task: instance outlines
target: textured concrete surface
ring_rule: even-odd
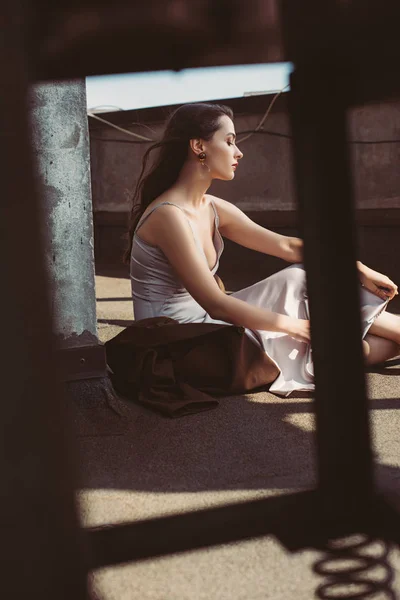
[[[88,125],[86,111],[86,89],[84,80],[34,84],[31,88],[29,103],[33,144],[43,205],[43,225],[45,236],[45,257],[51,283],[51,304],[54,317],[53,326],[62,348],[91,344],[97,342],[94,267],[93,218],[92,209]]]
[[[221,399],[219,407],[212,411],[175,420],[169,420],[127,401],[123,401],[128,424],[125,434],[114,434],[103,429],[98,435],[91,434],[78,438],[80,481],[78,497],[82,522],[85,526],[118,523],[279,494],[312,487],[315,483],[314,438],[314,422],[311,398],[297,397],[285,399],[263,392]],[[325,580],[312,573],[312,564],[322,555],[314,549],[291,554],[272,536],[136,563],[130,563],[102,569],[94,574],[93,586],[98,596],[105,600],[282,600],[286,599],[307,600],[314,597],[316,587]],[[400,443],[398,437],[400,422],[400,366],[396,363],[380,372],[368,372],[368,380],[377,480],[380,487],[390,490],[394,503],[400,495]],[[98,275],[96,281],[100,340],[104,341],[111,338],[133,319],[129,280],[125,277]],[[394,588],[400,594],[400,552],[392,550],[390,557],[396,574]],[[383,574],[379,568],[370,574],[378,579]],[[378,594],[374,598],[387,598]]]

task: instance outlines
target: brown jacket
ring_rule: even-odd
[[[156,317],[137,321],[105,344],[107,362],[112,371],[111,379],[116,390],[120,393],[168,416],[175,417],[210,409],[219,404],[212,396],[227,396],[262,388],[274,382],[280,371],[263,350],[251,341],[242,327],[209,323],[194,323],[182,324],[168,317]]]

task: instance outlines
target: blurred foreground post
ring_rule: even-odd
[[[3,442],[0,457],[1,486],[0,509],[2,556],[2,589],[8,599],[40,598],[44,600],[83,600],[87,597],[82,542],[74,500],[74,483],[66,450],[67,435],[61,390],[56,380],[51,331],[50,305],[43,256],[41,213],[35,187],[29,142],[27,115],[27,93],[28,85],[19,4],[8,0],[3,7],[4,25],[0,43],[0,50],[3,57],[1,72],[0,114],[3,150],[1,169],[3,196],[0,206],[0,260],[2,327],[1,391],[0,438]]]
[[[357,244],[350,159],[347,138],[347,110],[350,103],[349,82],[356,79],[356,72],[344,49],[343,56],[337,51],[337,42],[343,29],[336,1],[329,0],[323,6],[316,0],[307,0],[306,5],[298,6],[288,1],[283,4],[284,26],[288,54],[296,65],[291,77],[290,107],[297,192],[304,245],[304,257],[310,306],[312,345],[315,374],[315,396],[318,486],[323,514],[339,521],[344,515],[353,517],[369,509],[373,497],[372,458],[361,334],[359,281],[356,268]]]

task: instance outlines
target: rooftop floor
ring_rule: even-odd
[[[217,409],[179,419],[167,419],[131,402],[122,400],[126,417],[126,430],[107,426],[107,421],[95,432],[82,429],[78,441],[80,472],[79,502],[83,525],[91,526],[124,522],[286,493],[313,487],[315,483],[313,444],[314,420],[311,398],[300,397],[280,398],[265,391],[221,399]],[[315,589],[323,580],[312,572],[312,565],[320,555],[316,550],[309,550],[291,554],[272,536],[162,558],[101,569],[94,576],[94,589],[103,600],[287,600],[294,597],[298,600],[309,600],[314,597]],[[400,496],[400,365],[394,361],[391,367],[367,374],[374,445],[376,476],[379,485]],[[129,278],[104,267],[96,277],[99,335],[103,342],[115,335],[133,319]],[[391,552],[392,564],[396,572],[394,590],[400,594],[400,551]]]

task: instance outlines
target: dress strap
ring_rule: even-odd
[[[210,197],[210,202],[214,212],[215,218],[215,223],[218,230],[219,228],[219,216],[213,200]]]

